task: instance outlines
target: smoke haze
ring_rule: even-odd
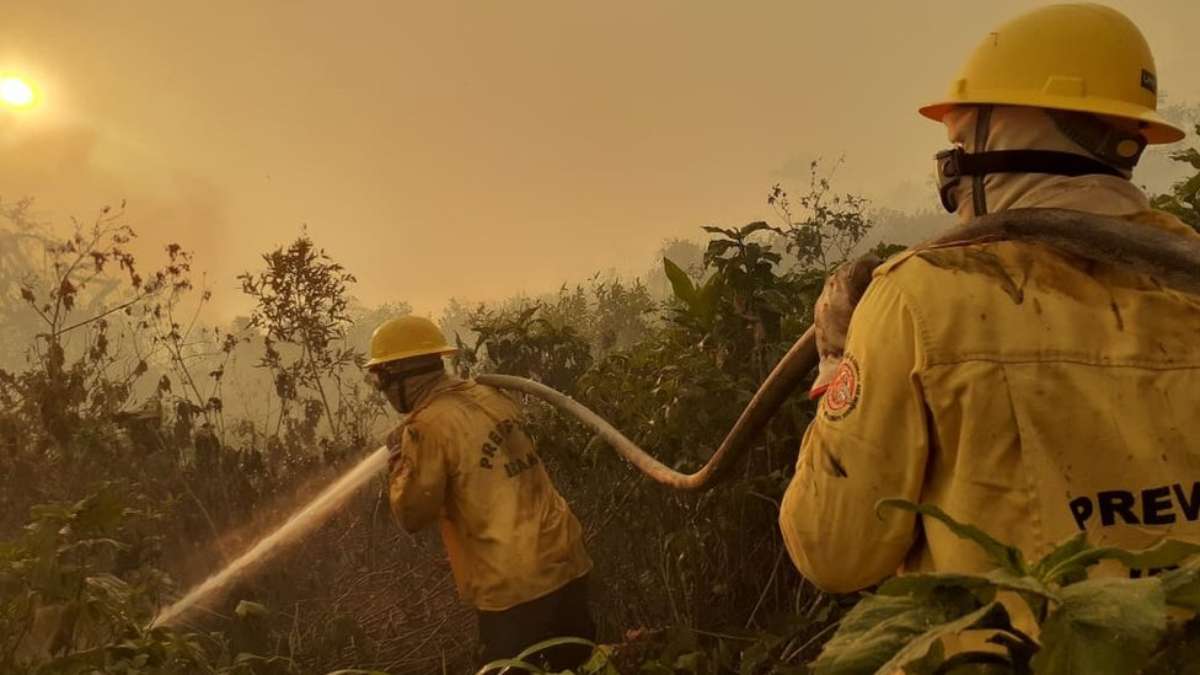
[[[0,33],[0,71],[22,72],[41,88],[43,104],[25,115],[0,114],[0,199],[35,196],[46,220],[87,219],[103,205],[129,199],[129,218],[149,250],[175,240],[197,252],[197,268],[207,271],[218,311],[226,318],[246,309],[234,275],[257,264],[259,254],[294,238],[302,227],[360,279],[356,292],[366,304],[406,300],[420,313],[436,313],[451,296],[482,300],[543,291],[602,269],[641,274],[664,239],[697,236],[703,224],[735,225],[769,216],[764,197],[772,182],[801,188],[811,159],[845,157],[835,187],[868,194],[880,205],[909,210],[936,205],[928,183],[932,154],[945,143],[943,129],[916,116],[916,106],[939,95],[969,49],[997,22],[1040,3],[1030,2],[679,2],[558,3],[374,2],[10,3]],[[1111,2],[1138,22],[1155,49],[1160,81],[1172,101],[1195,101],[1200,89],[1192,42],[1200,5],[1189,0],[1136,1]]]

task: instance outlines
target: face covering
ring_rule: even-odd
[[[944,207],[966,221],[978,215],[1020,207],[1070,208],[1109,215],[1123,215],[1148,208],[1147,200],[1128,179],[1145,143],[1136,132],[1121,130],[1087,114],[1055,112],[1037,108],[1009,106],[964,106],[951,111],[943,119],[955,148],[937,154],[939,192]],[[1103,152],[1109,161],[1102,161],[1079,143],[1083,140]]]
[[[397,377],[391,379],[384,390],[386,398],[396,411],[401,414],[407,414],[411,412],[412,406],[408,400],[407,391],[407,378]]]
[[[402,414],[411,413],[414,402],[413,391],[418,387],[424,384],[434,376],[444,372],[445,366],[440,359],[435,363],[431,363],[425,366],[409,370],[388,372],[387,370],[370,373],[377,387],[382,392],[396,411]]]

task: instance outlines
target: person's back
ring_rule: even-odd
[[[1079,530],[1087,530],[1091,542],[1140,549],[1166,534],[1200,543],[1200,453],[1193,440],[1200,437],[1200,390],[1194,381],[1200,364],[1200,298],[1170,290],[1131,270],[1069,257],[1035,244],[999,242],[927,250],[892,260],[876,271],[876,279],[904,297],[914,318],[919,353],[914,376],[921,390],[930,432],[926,476],[920,497],[990,532],[1000,533],[1034,560]],[[982,572],[990,567],[979,547],[936,526],[925,528],[925,545],[914,547],[906,567],[919,570]],[[1144,212],[1130,218],[1130,228],[1159,227],[1190,238],[1196,233],[1166,213]],[[855,328],[887,331],[886,325]]]
[[[455,352],[431,320],[405,315],[382,323],[372,335],[368,370],[376,386],[396,411],[407,417],[388,435],[389,457],[388,497],[392,512],[401,526],[412,533],[438,522],[460,596],[477,608],[480,664],[511,657],[548,638],[567,636],[594,640],[595,626],[588,608],[588,573],[593,566],[584,546],[581,525],[553,485],[523,425],[518,404],[494,389],[447,375],[442,357]],[[558,645],[539,653],[555,671],[578,666],[591,652],[580,645]]]
[[[406,423],[406,432],[422,436],[422,445],[443,444],[448,475],[441,528],[461,594],[482,610],[497,611],[542,596],[589,572],[592,564],[583,547],[581,525],[553,485],[523,426],[521,411],[514,401],[490,387],[446,377],[429,393],[428,403],[416,409]]]
[[[792,561],[814,584],[833,592],[850,592],[870,586],[898,570],[984,572],[992,567],[975,544],[954,537],[942,523],[899,510],[875,511],[878,500],[895,497],[937,505],[954,519],[975,525],[1034,559],[1083,529],[1093,542],[1137,549],[1168,536],[1200,542],[1199,450],[1193,440],[1200,431],[1200,390],[1193,377],[1199,362],[1200,298],[1169,290],[1133,270],[1066,256],[1038,244],[994,241],[987,243],[959,242],[903,254],[876,268],[865,293],[846,286],[844,275],[833,274],[816,306],[817,343],[822,369],[811,393],[822,397],[816,418],[806,433],[795,474],[781,503],[780,527]],[[1023,208],[1035,224],[1037,209],[1064,209],[1127,220],[1134,239],[1139,228],[1160,228],[1189,239],[1198,234],[1168,214],[1153,212],[1146,197],[1130,180],[1146,145],[1179,141],[1185,134],[1156,113],[1157,76],[1148,45],[1134,24],[1113,9],[1090,3],[1043,6],[1005,23],[983,37],[942,100],[922,107],[919,113],[944,124],[952,147],[936,154],[940,202],[964,224],[988,214]],[[1130,573],[1110,566],[1095,573]]]

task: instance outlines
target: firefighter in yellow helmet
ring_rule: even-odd
[[[460,596],[477,607],[482,662],[513,657],[533,643],[556,636],[595,637],[587,600],[587,576],[593,564],[584,548],[580,523],[553,485],[524,427],[521,408],[512,400],[495,389],[449,375],[445,369],[442,356],[454,353],[435,324],[425,318],[406,316],[385,322],[373,333],[367,367],[376,385],[405,419],[389,437],[389,496],[393,513],[405,530],[416,531],[438,521]],[[588,653],[577,648],[559,648],[546,654],[557,670],[574,666]]]
[[[937,522],[894,510],[874,511],[878,500],[895,497],[931,504],[1020,548],[1029,560],[1041,557],[1056,544],[1083,530],[1093,543],[1137,549],[1167,535],[1200,543],[1200,388],[1195,377],[1200,364],[1200,298],[1171,290],[1130,269],[1076,259],[1037,245],[1010,241],[951,246],[901,254],[876,267],[856,308],[848,270],[830,281],[818,308],[818,347],[824,366],[812,393],[821,399],[781,506],[780,527],[792,561],[809,580],[829,592],[850,592],[869,586],[898,571],[985,572],[990,566],[981,550]],[[1134,24],[1117,11],[1093,3],[1043,6],[986,34],[942,100],[919,111],[946,126],[953,149],[937,154],[941,201],[964,222],[982,214],[1020,208],[1070,209],[1124,219],[1133,231],[1159,229],[1189,239],[1198,234],[1171,215],[1154,210],[1130,178],[1145,145],[1178,141],[1184,134],[1156,113],[1157,72],[1147,43]],[[1141,575],[1111,562],[1094,573]]]

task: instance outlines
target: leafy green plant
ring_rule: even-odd
[[[840,158],[827,174],[819,174],[820,160],[811,161],[808,190],[793,201],[789,194],[778,184],[771,188],[767,201],[784,220],[784,226],[780,231],[787,241],[787,250],[795,256],[801,268],[814,269],[825,275],[849,258],[874,225],[867,211],[868,201],[865,197],[849,193],[837,194],[832,189],[832,177],[840,163]]]
[[[719,295],[722,289],[723,280],[720,273],[714,273],[704,282],[698,285],[694,283],[685,271],[668,258],[663,259],[664,270],[673,290],[674,297],[682,303],[684,308],[683,317],[704,331],[711,330],[715,321],[718,308]]]
[[[147,359],[139,355],[132,360],[120,352],[117,332],[123,321],[132,322],[134,330],[146,327],[146,318],[161,314],[181,293],[191,288],[189,255],[174,243],[167,247],[168,258],[163,267],[144,277],[129,249],[137,234],[122,222],[123,209],[105,207],[90,225],[75,223],[73,235],[63,239],[41,234],[23,220],[26,205],[0,210],[0,214],[15,223],[14,228],[33,244],[14,243],[27,252],[24,260],[12,261],[29,266],[31,257],[40,257],[42,264],[25,270],[15,284],[18,298],[10,298],[36,326],[25,353],[31,367],[20,373],[0,370],[0,407],[32,423],[28,429],[39,437],[23,445],[35,447],[39,454],[79,459],[78,440],[95,430],[96,422],[110,417],[130,401],[135,383],[148,371]]]
[[[1179,181],[1173,185],[1170,193],[1155,196],[1152,202],[1153,207],[1172,213],[1195,229],[1200,230],[1200,151],[1195,146],[1174,152],[1170,156],[1172,160],[1189,166],[1196,173]],[[1200,125],[1196,125],[1196,132],[1200,135]]]
[[[267,268],[256,273],[247,272],[238,276],[244,293],[254,299],[256,305],[250,317],[250,325],[263,331],[264,356],[261,364],[274,374],[277,394],[282,406],[278,424],[297,422],[286,413],[297,404],[302,412],[299,424],[311,435],[322,412],[334,438],[339,438],[346,412],[336,405],[341,401],[342,370],[359,363],[358,353],[344,343],[350,323],[348,285],[356,281],[355,277],[334,261],[305,234],[285,248],[279,248],[262,256]],[[329,379],[335,380],[335,391],[329,391]]]
[[[487,369],[498,373],[525,376],[542,382],[561,391],[571,392],[579,378],[593,363],[590,345],[569,322],[544,318],[544,304],[534,302],[508,309],[494,310],[480,306],[470,317],[469,326],[478,337],[474,345],[468,347],[458,335],[459,361],[469,370]]]
[[[1195,621],[1180,625],[1170,622],[1168,608],[1200,611],[1200,560],[1200,545],[1170,539],[1140,551],[1091,546],[1083,532],[1062,543],[1039,561],[1028,562],[1017,548],[1001,543],[978,528],[957,522],[933,505],[916,505],[903,500],[883,500],[879,508],[901,508],[944,523],[952,532],[981,546],[996,569],[986,574],[937,573],[901,575],[885,582],[852,609],[811,667],[814,673],[826,675],[973,672],[962,668],[992,668],[986,672],[1057,675],[1177,672],[1161,669],[1186,657],[1200,663]],[[1006,606],[997,599],[1000,592],[1012,592],[1026,604],[1041,628],[1037,640],[1014,626]],[[981,631],[996,651],[970,651],[946,657],[941,639]],[[1104,560],[1116,560],[1131,570],[1170,570],[1158,575],[1134,578],[1088,577],[1088,569]]]
[[[586,639],[571,637],[556,637],[539,642],[524,649],[515,658],[495,660],[484,665],[477,670],[475,675],[509,675],[522,672],[543,675],[554,673],[562,675],[621,675],[612,664],[610,650]],[[581,645],[593,650],[592,656],[577,669],[570,669],[562,671],[549,671],[534,661],[540,652],[563,645]]]
[[[161,541],[153,532],[160,518],[143,497],[110,483],[88,497],[73,503],[53,503],[33,507],[32,519],[19,537],[0,543],[0,671],[7,673],[37,673],[41,675],[111,673],[241,675],[294,673],[294,668],[289,659],[236,652],[223,635],[192,633],[168,627],[148,627],[163,597],[172,587],[170,579],[153,564]]]

